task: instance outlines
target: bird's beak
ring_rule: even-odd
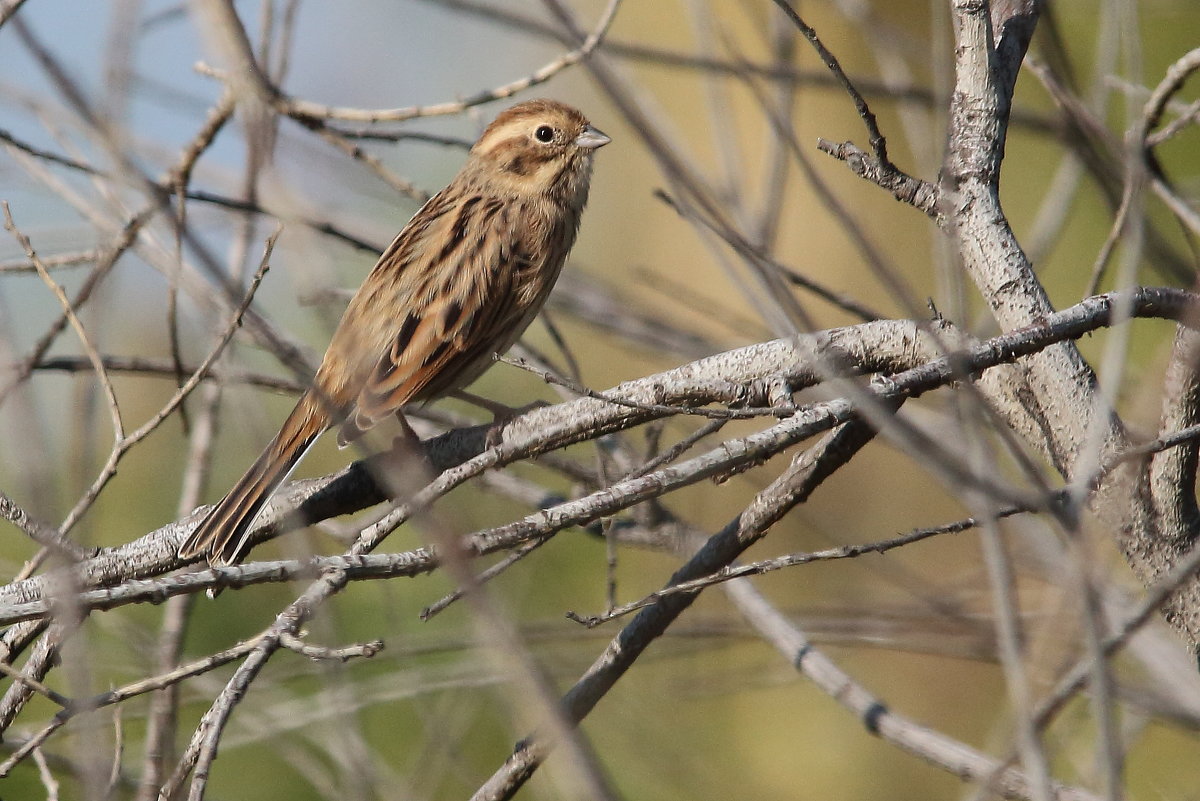
[[[581,148],[592,150],[603,146],[611,142],[611,138],[606,135],[594,127],[589,125],[578,135],[574,141],[575,145]]]

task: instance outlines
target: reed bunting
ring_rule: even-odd
[[[248,548],[248,534],[258,513],[321,433],[338,425],[338,444],[344,446],[405,405],[434,399],[468,386],[520,337],[545,303],[574,241],[587,198],[594,150],[611,141],[574,108],[548,99],[518,103],[497,116],[475,143],[464,166],[447,187],[429,200],[392,241],[349,303],[312,383],[262,454],[179,548],[179,556],[187,560],[203,555],[215,566],[239,562]]]

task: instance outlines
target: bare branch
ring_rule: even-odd
[[[609,0],[594,29],[579,46],[528,75],[506,84],[482,91],[461,100],[431,105],[375,110],[327,106],[293,98],[279,98],[281,112],[299,119],[308,118],[374,123],[387,121],[394,122],[417,118],[458,114],[474,106],[513,96],[533,86],[543,83],[560,72],[585,60],[601,43],[619,8],[620,0]]]
[[[728,583],[726,590],[749,623],[780,652],[785,659],[831,697],[851,711],[871,734],[878,736],[966,781],[975,782],[1010,799],[1033,799],[1037,797],[1027,776],[982,753],[893,711],[835,664],[760,595],[748,581]],[[1097,801],[1096,797],[1080,789],[1056,784],[1052,797],[1060,801]]]
[[[797,504],[802,502],[834,471],[872,438],[873,433],[860,423],[851,423],[826,436],[801,458],[797,458],[768,488],[758,494],[746,511],[710,539],[690,560],[671,577],[671,585],[709,574],[725,565],[765,534],[768,529]],[[578,724],[642,653],[695,600],[696,592],[665,597],[638,613],[563,698],[564,713],[568,721]],[[540,734],[524,739],[512,755],[472,796],[473,801],[511,798],[545,759],[555,744]]]
[[[300,655],[315,661],[326,660],[345,662],[355,658],[371,658],[384,648],[384,641],[378,640],[334,649],[310,644],[295,635],[285,633],[280,636],[280,645]]]

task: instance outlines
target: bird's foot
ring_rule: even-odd
[[[468,393],[458,392],[453,395],[493,414],[493,420],[486,436],[486,446],[490,448],[495,447],[501,443],[504,430],[509,423],[528,412],[551,405],[547,401],[540,400],[515,408]]]

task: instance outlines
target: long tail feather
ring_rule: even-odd
[[[249,469],[184,542],[179,551],[179,556],[187,560],[204,554],[211,565],[226,565],[237,563],[245,554],[249,532],[257,516],[279,485],[283,483],[317,438],[329,426],[329,419],[307,393],[286,419],[279,432]]]

